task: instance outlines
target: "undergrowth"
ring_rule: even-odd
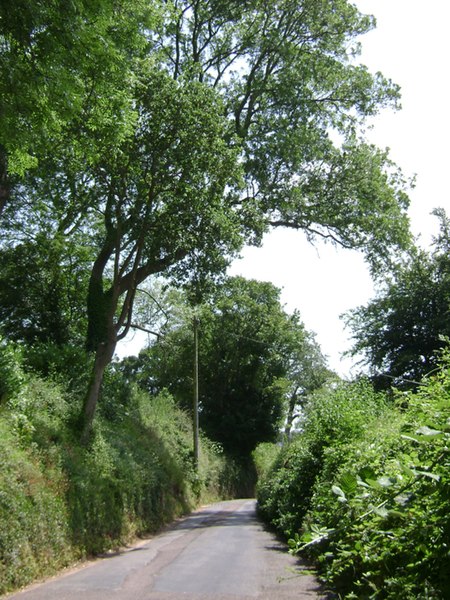
[[[442,599],[450,597],[450,410],[450,360],[448,354],[443,360],[441,372],[423,381],[418,393],[402,393],[388,403],[370,391],[366,384],[349,384],[323,392],[311,400],[305,415],[302,432],[293,443],[283,449],[273,467],[259,485],[259,504],[261,513],[288,538],[292,552],[313,558],[324,581],[342,599],[392,599],[409,600]]]
[[[119,380],[112,370],[106,381],[90,445],[86,447],[80,444],[75,424],[81,407],[81,401],[75,385],[64,385],[64,377],[48,378],[21,370],[20,355],[4,344],[0,348],[0,377],[2,381],[0,411],[0,594],[16,589],[85,557],[122,546],[137,536],[153,532],[199,503],[226,497],[232,492],[231,469],[219,447],[205,438],[201,439],[199,470],[194,471],[192,457],[192,430],[189,417],[177,407],[168,392],[152,397]]]

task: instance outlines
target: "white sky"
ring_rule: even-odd
[[[447,188],[448,151],[447,146],[450,142],[450,124],[448,96],[450,89],[450,44],[448,30],[450,19],[450,0],[357,0],[355,3],[363,13],[375,14],[378,28],[361,38],[363,52],[360,60],[373,72],[380,71],[402,87],[402,108],[401,112],[386,111],[375,119],[370,139],[379,146],[391,148],[391,157],[403,170],[406,176],[417,174],[416,188],[411,192],[411,224],[414,235],[421,235],[423,246],[428,243],[433,233],[437,233],[437,220],[429,214],[434,207],[443,206],[450,213],[450,193]],[[315,333],[323,352],[329,357],[329,366],[344,377],[355,373],[350,359],[341,360],[341,353],[351,347],[338,315],[368,301],[375,291],[363,259],[359,254],[322,244],[312,247],[300,232],[277,230],[266,236],[262,248],[247,248],[242,253],[242,259],[231,265],[230,274],[270,281],[282,289],[282,300],[288,311],[299,310],[306,327]],[[119,347],[118,355],[123,356],[137,350],[139,335],[133,342]]]
[[[381,147],[391,148],[391,157],[403,170],[407,176],[417,174],[416,188],[411,191],[411,225],[414,235],[420,235],[422,244],[426,245],[437,231],[437,219],[428,215],[434,207],[444,206],[450,214],[450,196],[447,179],[449,157],[450,127],[448,95],[450,91],[450,46],[448,30],[450,19],[450,1],[446,0],[359,0],[355,3],[362,12],[376,15],[378,28],[361,38],[363,52],[360,60],[373,72],[379,71],[400,85],[402,90],[402,108],[400,112],[386,111],[374,120],[374,129],[370,134],[370,139]],[[278,230],[266,236],[262,249],[248,248],[243,251],[241,260],[233,263],[230,273],[272,282],[282,289],[282,300],[288,311],[298,309],[307,328],[315,332],[323,352],[328,356],[330,366],[344,377],[355,373],[351,359],[341,360],[341,353],[351,347],[338,315],[368,301],[375,291],[362,257],[354,252],[335,249],[327,245],[310,246],[299,232]]]

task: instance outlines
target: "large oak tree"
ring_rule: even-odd
[[[18,205],[52,214],[57,232],[69,236],[77,230],[88,231],[97,254],[92,266],[87,304],[88,329],[87,345],[96,355],[94,372],[85,407],[85,432],[91,426],[104,369],[112,357],[117,342],[129,329],[137,286],[151,274],[164,273],[180,283],[195,277],[198,281],[222,270],[243,243],[258,243],[268,228],[282,226],[303,230],[310,239],[320,236],[347,247],[363,249],[373,268],[389,256],[390,249],[408,242],[406,182],[384,152],[366,143],[362,136],[363,121],[386,105],[396,105],[399,94],[395,84],[357,64],[359,36],[373,27],[373,19],[362,15],[346,0],[291,0],[231,2],[174,0],[153,6],[159,17],[130,29],[135,35],[132,46],[123,43],[123,25],[117,33],[110,21],[106,31],[116,54],[107,53],[106,71],[94,60],[92,93],[78,95],[81,110],[63,124],[50,150],[43,150],[39,165],[17,192],[8,220]],[[120,23],[136,23],[136,14],[124,11]],[[97,56],[92,39],[85,50]],[[73,50],[60,46],[63,54]],[[117,80],[126,75],[123,86]]]

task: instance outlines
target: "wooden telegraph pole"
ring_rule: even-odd
[[[194,377],[193,412],[193,435],[194,457],[194,466],[196,470],[198,469],[199,457],[199,415],[198,411],[199,395],[198,359],[198,328],[199,320],[195,315],[193,322],[194,344]]]

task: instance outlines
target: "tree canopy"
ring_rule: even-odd
[[[97,355],[85,409],[86,431],[92,421],[104,370],[112,358],[117,341],[129,332],[137,286],[152,274],[165,274],[180,286],[195,279],[199,285],[219,274],[244,243],[259,243],[265,230],[281,226],[302,230],[311,239],[321,237],[350,248],[362,249],[375,270],[397,248],[408,244],[406,181],[385,152],[364,141],[363,121],[386,105],[397,107],[399,88],[378,73],[374,75],[357,62],[359,36],[375,25],[372,18],[360,14],[347,0],[277,0],[269,4],[256,0],[222,3],[212,0],[174,1],[148,4],[139,0],[93,2],[78,0],[72,3],[18,3],[0,14],[0,68],[3,78],[5,128],[0,139],[4,243],[13,245],[45,224],[46,234],[72,240],[86,234],[93,252],[86,305],[87,323],[86,346]],[[17,85],[6,83],[13,72]]]
[[[377,297],[366,305],[349,312],[346,317],[346,322],[352,331],[354,343],[352,354],[362,354],[364,362],[369,366],[377,384],[384,388],[394,385],[404,388],[416,387],[423,376],[432,372],[438,367],[440,351],[446,344],[445,337],[450,338],[450,221],[441,209],[434,212],[440,218],[440,233],[435,239],[431,252],[417,249],[399,264],[394,274],[385,280],[384,285]]]
[[[196,309],[199,322],[199,356],[200,426],[210,438],[221,443],[226,452],[238,457],[247,457],[259,442],[276,440],[288,413],[288,406],[295,389],[297,402],[302,392],[312,391],[323,383],[326,370],[325,360],[312,342],[312,335],[306,330],[297,313],[289,315],[280,304],[280,291],[270,283],[234,277],[221,284],[206,303]],[[128,362],[141,386],[156,392],[167,388],[185,409],[192,410],[194,348],[192,319],[192,315],[167,330],[134,360]],[[312,380],[314,369],[317,373],[316,380]]]
[[[29,345],[52,342],[58,346],[66,344],[83,344],[86,324],[84,305],[87,288],[87,273],[86,268],[91,258],[88,249],[78,246],[66,244],[63,240],[57,238],[49,239],[40,233],[34,242],[27,241],[10,248],[0,249],[0,332],[9,339]]]
[[[65,142],[73,144],[77,141],[73,123],[83,122],[85,127],[97,128],[108,127],[110,136],[120,139],[127,127],[132,113],[128,87],[133,78],[136,61],[145,44],[142,29],[156,22],[156,5],[138,0],[100,0],[18,0],[13,3],[1,3],[0,8],[0,112],[1,116],[0,141],[0,214],[9,199],[11,186],[17,182],[17,178],[39,163],[53,148],[59,137],[71,131],[71,139]]]

